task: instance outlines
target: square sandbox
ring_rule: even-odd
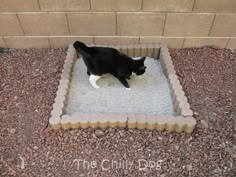
[[[61,128],[65,129],[76,128],[99,128],[126,127],[130,128],[147,129],[151,130],[155,129],[160,131],[165,130],[170,131],[191,133],[195,127],[196,123],[186,97],[183,91],[175,71],[174,66],[166,45],[153,44],[131,45],[126,45],[106,46],[115,48],[121,52],[135,59],[145,56],[147,57],[144,64],[147,66],[146,72],[140,76],[132,75],[128,81],[132,90],[126,90],[124,86],[115,78],[111,75],[107,74],[103,76],[96,83],[101,87],[97,90],[91,86],[89,82],[89,77],[87,74],[87,70],[82,58],[77,53],[71,44],[68,49],[66,58],[53,108],[49,122],[51,126],[55,130]]]

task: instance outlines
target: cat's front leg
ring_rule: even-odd
[[[87,75],[91,76],[89,75],[91,75],[89,70],[87,68]]]
[[[130,87],[125,77],[118,77],[119,81],[128,89],[130,90]]]
[[[101,76],[98,76],[91,74],[89,78],[90,84],[95,88],[99,88],[99,87],[96,82],[100,77],[101,79]]]

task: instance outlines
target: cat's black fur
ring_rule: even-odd
[[[113,48],[105,47],[87,47],[84,43],[77,41],[74,44],[74,48],[76,49],[78,53],[82,55],[84,62],[87,67],[87,72],[89,75],[91,74],[95,75],[100,76],[103,74],[109,73],[116,77],[126,88],[129,88],[129,85],[126,79],[130,79],[132,72],[136,74],[136,75],[140,75],[144,74],[146,67],[145,65],[144,67],[144,62],[146,57],[144,57],[138,60],[134,60],[126,55],[121,53],[117,50]]]

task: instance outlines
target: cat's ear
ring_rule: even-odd
[[[147,57],[142,57],[142,58],[138,60],[142,63],[144,63],[144,62],[146,58]]]

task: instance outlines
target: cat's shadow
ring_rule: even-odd
[[[123,89],[124,87],[122,85],[113,75],[109,74],[104,74],[97,82],[97,84],[101,87],[99,88],[108,87],[119,87]],[[130,78],[130,79],[127,80],[130,85],[131,89],[134,88],[141,88],[143,89],[148,86],[148,81],[145,76],[145,73],[143,76],[139,77],[133,74]]]

